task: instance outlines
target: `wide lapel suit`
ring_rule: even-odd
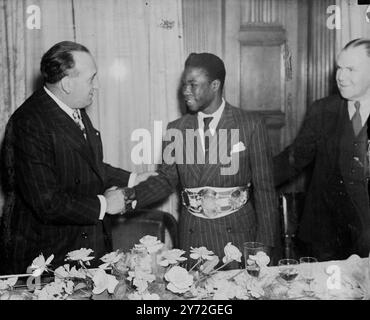
[[[179,145],[178,150],[182,150],[187,156],[181,164],[178,160],[171,164],[163,163],[158,170],[159,175],[149,179],[135,187],[139,207],[144,207],[168,196],[178,186],[182,189],[208,186],[215,187],[231,187],[242,186],[252,183],[253,187],[253,195],[248,204],[237,212],[221,218],[213,219],[203,219],[190,214],[183,205],[179,219],[179,241],[181,249],[188,250],[192,247],[205,246],[221,257],[224,255],[223,249],[227,242],[231,242],[241,248],[244,241],[260,241],[271,246],[276,245],[277,225],[277,200],[273,184],[271,155],[269,150],[267,134],[262,119],[256,115],[234,107],[226,103],[225,107],[216,130],[218,134],[221,129],[227,132],[218,148],[211,148],[214,141],[210,143],[210,158],[217,156],[221,148],[227,148],[226,152],[229,157],[232,149],[231,129],[238,130],[239,134],[236,142],[244,144],[245,150],[231,154],[232,157],[238,157],[238,170],[233,174],[222,174],[221,168],[227,167],[231,164],[221,164],[218,160],[217,164],[189,163],[189,159],[196,159],[196,154],[202,154],[200,143],[190,143],[187,139],[183,139],[182,149]],[[176,129],[186,138],[186,130],[198,130],[197,116],[193,114],[188,114],[169,124],[167,132]],[[164,150],[169,145],[165,141]],[[190,144],[194,148],[189,148]]]
[[[85,111],[81,109],[82,119],[86,128],[88,137],[86,141],[82,132],[74,122],[43,89],[35,92],[10,118],[6,132],[5,143],[13,155],[12,160],[7,163],[8,170],[14,170],[13,185],[9,188],[13,204],[7,206],[4,215],[4,233],[9,235],[8,250],[9,271],[24,273],[26,268],[41,252],[45,255],[55,254],[54,264],[61,264],[66,254],[70,251],[82,248],[90,248],[94,250],[94,255],[98,258],[111,249],[110,231],[108,217],[99,220],[100,202],[97,196],[113,185],[124,187],[128,184],[129,173],[125,171],[111,166],[103,162],[102,144],[99,132],[93,127]]]
[[[360,189],[350,181],[345,173],[349,171],[349,163],[341,151],[341,139],[345,122],[349,119],[347,101],[338,95],[334,95],[317,101],[308,109],[302,126],[297,136],[291,146],[287,147],[284,151],[274,158],[274,175],[276,186],[292,180],[309,165],[313,163],[313,169],[309,187],[306,195],[304,208],[298,230],[298,237],[302,241],[319,247],[332,240],[336,232],[333,228],[333,218],[327,212],[326,206],[325,191],[332,188],[331,181],[337,167],[339,166],[346,192],[355,208],[362,224],[362,228],[370,230],[370,219],[368,189],[365,180]]]

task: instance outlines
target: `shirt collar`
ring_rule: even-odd
[[[222,102],[220,106],[214,113],[210,114],[206,114],[202,112],[198,112],[197,114],[199,127],[202,131],[204,127],[204,124],[203,119],[209,117],[213,117],[213,118],[209,125],[212,136],[213,135],[219,122],[224,109],[226,104],[224,98],[222,98]]]
[[[370,113],[370,99],[366,99],[368,100],[360,100],[360,112],[362,124],[363,127],[365,124]],[[348,112],[351,120],[356,110],[354,105],[356,101],[350,100],[348,102]]]
[[[80,115],[80,111],[79,109],[75,109],[71,108],[68,106],[57,97],[48,89],[47,89],[45,85],[44,87],[43,87],[45,91],[57,104],[61,109],[65,112],[73,119],[73,114],[74,110],[77,110]]]

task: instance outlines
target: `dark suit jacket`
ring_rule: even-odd
[[[306,243],[323,244],[330,240],[334,233],[332,217],[325,211],[324,198],[325,191],[331,189],[330,179],[338,165],[342,174],[344,183],[347,193],[357,212],[362,224],[363,231],[370,230],[369,198],[366,181],[358,185],[351,183],[348,178],[348,174],[343,174],[349,171],[345,160],[341,155],[340,149],[341,137],[343,130],[343,119],[348,119],[347,101],[336,95],[316,101],[308,110],[301,128],[293,143],[280,154],[274,158],[274,174],[276,186],[292,179],[306,167],[313,162],[313,172],[306,198],[303,212],[297,236]]]
[[[93,249],[97,260],[111,247],[110,230],[107,216],[103,221],[99,221],[100,202],[97,196],[113,185],[126,186],[129,178],[129,173],[104,163],[100,133],[93,127],[85,110],[81,110],[82,118],[87,131],[88,141],[84,139],[81,131],[71,118],[55,103],[45,91],[42,89],[37,91],[16,110],[9,120],[6,131],[4,160],[7,180],[5,185],[8,196],[3,216],[4,224],[3,236],[7,249],[8,272],[19,272],[24,273],[34,258],[42,253],[46,256],[55,255],[53,263],[57,266],[61,263],[69,251],[84,247]]]
[[[252,182],[253,186],[253,198],[247,205],[237,212],[217,219],[204,219],[190,214],[184,206],[179,217],[179,238],[180,248],[187,250],[191,247],[206,246],[209,250],[213,250],[221,259],[224,255],[224,246],[230,242],[242,249],[242,242],[247,241],[259,241],[274,247],[276,240],[278,223],[277,200],[273,183],[272,168],[272,162],[266,130],[261,118],[244,110],[226,104],[217,128],[219,134],[221,129],[239,129],[239,139],[233,141],[233,145],[239,141],[245,145],[246,150],[232,155],[239,159],[239,168],[235,174],[229,175],[221,175],[221,168],[231,166],[224,164],[219,161],[215,164],[189,164],[193,158],[197,159],[196,151],[186,139],[186,129],[198,129],[197,115],[188,114],[168,125],[167,133],[171,133],[171,129],[178,129],[184,140],[177,139],[176,160],[173,164],[162,164],[158,171],[159,175],[149,179],[135,187],[139,207],[144,207],[167,196],[174,191],[178,185],[182,188],[191,188],[207,186],[218,187],[229,187],[242,186]],[[230,155],[232,144],[230,130],[228,130],[228,138],[221,138],[220,149]],[[211,141],[209,149],[216,153],[210,155],[210,159],[217,159],[217,148],[212,148],[212,144],[216,141]],[[164,145],[165,150],[168,144]]]

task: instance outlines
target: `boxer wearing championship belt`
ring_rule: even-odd
[[[233,213],[241,209],[249,200],[249,192],[250,184],[247,186],[232,188],[215,188],[211,187],[195,188],[186,188],[181,192],[182,204],[187,208],[189,212],[198,217],[209,219],[216,219]]]
[[[272,177],[272,163],[267,134],[263,121],[258,115],[250,113],[240,108],[233,107],[222,98],[222,91],[226,73],[222,60],[213,54],[192,54],[186,59],[182,91],[185,101],[190,112],[179,119],[168,124],[167,136],[163,144],[163,161],[157,171],[158,175],[135,187],[137,204],[136,208],[142,208],[166,198],[180,186],[183,200],[187,199],[189,203],[185,202],[179,215],[179,247],[187,252],[193,247],[206,246],[222,259],[224,246],[230,241],[241,249],[244,241],[258,241],[273,247],[277,245],[278,227],[278,204]],[[176,140],[175,157],[172,163],[167,161],[168,147],[172,142],[169,138],[174,131],[182,138]],[[198,141],[190,141],[189,133],[196,130]],[[221,158],[223,152],[231,162],[226,164]],[[203,155],[203,161],[199,161],[199,154]],[[237,132],[236,139],[233,133]],[[224,170],[233,168],[237,170]],[[209,125],[209,130],[205,129]]]

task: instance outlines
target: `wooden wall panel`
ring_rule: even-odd
[[[223,58],[223,0],[183,0],[184,51],[184,55],[185,59],[191,52],[211,52]]]
[[[312,0],[309,3],[309,19],[308,58],[308,88],[307,103],[310,104],[315,100],[327,96],[335,90],[335,30],[327,29],[326,24],[328,16],[326,11],[327,7],[333,4],[331,0],[316,1]]]

